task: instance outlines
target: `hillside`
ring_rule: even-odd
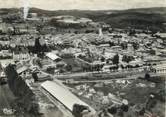
[[[163,23],[166,23],[166,7],[159,7],[155,8],[146,8],[123,10],[116,10],[94,11],[82,10],[84,11],[76,10],[67,10],[49,11],[36,8],[32,8],[31,7],[30,12],[34,12],[38,13],[39,16],[46,16],[46,17],[62,15],[71,15],[77,17],[84,17],[89,18],[95,21],[108,23],[109,24],[114,28],[126,28],[131,27],[139,29],[147,29],[147,26],[150,30],[159,31],[157,30],[165,31],[166,33],[166,28]],[[0,14],[11,13],[17,12],[20,10],[18,9],[0,9]]]
[[[138,29],[147,29],[147,27],[151,30],[166,30],[163,28],[165,28],[163,24],[164,23],[166,22],[166,15],[164,14],[153,13],[139,12],[135,11],[137,12],[132,11],[134,12],[122,12],[114,13],[107,15],[104,14],[100,16],[94,17],[95,18],[91,17],[96,21],[102,21],[109,24],[113,27],[120,28],[125,28],[132,27]]]
[[[64,10],[56,11],[48,11],[42,10],[42,12],[37,12],[41,15],[51,16],[60,15],[71,15],[77,17],[85,17],[95,20],[93,21],[104,22],[109,24],[114,28],[126,28],[130,27],[140,29],[147,29],[147,26],[150,30],[159,31],[157,30],[166,31],[166,27],[162,24],[165,23],[166,23],[166,8],[164,7],[159,7],[157,8],[149,8],[137,9],[121,10],[117,10],[99,11],[82,11],[76,10],[62,11]],[[33,8],[32,10],[31,8],[31,12],[36,12],[41,10]]]

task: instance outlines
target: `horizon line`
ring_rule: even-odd
[[[110,11],[110,10],[114,11],[112,10],[117,11],[129,10],[136,9],[146,9],[150,8],[148,9],[153,8],[166,8],[166,7],[162,6],[160,7],[143,7],[133,8],[119,9],[54,9],[56,10],[52,9],[47,9],[36,7],[29,7],[29,9],[36,8],[37,9],[49,11],[75,11],[73,10],[78,11]],[[20,9],[25,7],[1,7],[0,9]]]

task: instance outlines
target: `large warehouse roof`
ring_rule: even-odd
[[[42,88],[43,88],[47,91],[59,101],[68,109],[71,111],[73,110],[73,106],[74,104],[78,104],[82,105],[87,106],[91,109],[92,112],[95,112],[95,110],[93,109],[88,105],[84,102],[82,101],[68,90],[69,89],[66,89],[60,85],[55,82],[51,81],[47,81],[41,84]]]

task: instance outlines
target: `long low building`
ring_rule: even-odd
[[[88,107],[90,111],[89,113],[86,113],[86,117],[95,117],[96,113],[96,111],[91,107],[87,104],[81,100],[76,96],[73,94],[67,89],[63,87],[59,84],[53,81],[47,81],[43,83],[42,82],[41,86],[45,91],[46,89],[46,91],[63,105],[71,112],[73,112],[73,108],[75,104],[82,105]]]

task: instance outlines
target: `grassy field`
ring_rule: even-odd
[[[15,97],[10,90],[8,86],[9,85],[2,85],[4,86],[0,86],[0,115],[3,115],[2,110],[2,109],[6,108],[11,109],[11,102],[12,104],[15,99]]]
[[[110,93],[116,95],[118,99],[122,100],[123,99],[127,99],[129,103],[130,107],[138,105],[143,105],[143,107],[146,107],[147,101],[149,100],[150,94],[157,94],[157,95],[153,101],[149,102],[151,103],[154,101],[155,101],[155,103],[154,107],[151,107],[150,111],[160,116],[161,117],[165,117],[165,113],[164,115],[165,109],[165,101],[161,100],[160,96],[158,95],[162,94],[158,92],[163,91],[165,91],[165,84],[164,82],[160,83],[155,83],[144,80],[138,79],[134,80],[114,80],[110,83],[104,83],[104,84],[97,87],[95,86],[99,83],[85,83],[91,88],[95,88],[93,89],[97,92],[103,92],[104,96],[106,96]],[[89,104],[93,107],[98,110],[101,110],[103,107],[103,105],[95,101],[101,99],[97,96],[95,96],[97,94],[93,94],[93,96],[98,97],[98,98],[95,98],[89,99],[82,96],[79,96],[80,98]],[[128,112],[127,115],[128,115],[129,113],[130,117],[141,117],[139,116],[134,114],[131,116],[130,114],[132,113]],[[75,86],[73,85],[70,87],[74,88]],[[78,89],[78,92],[80,92],[83,90],[79,91]],[[106,106],[111,104],[112,103],[106,105]],[[116,116],[114,117],[118,117],[120,116]],[[80,85],[82,84],[77,84]],[[124,116],[127,117],[129,116]],[[99,84],[101,84],[100,82]]]

